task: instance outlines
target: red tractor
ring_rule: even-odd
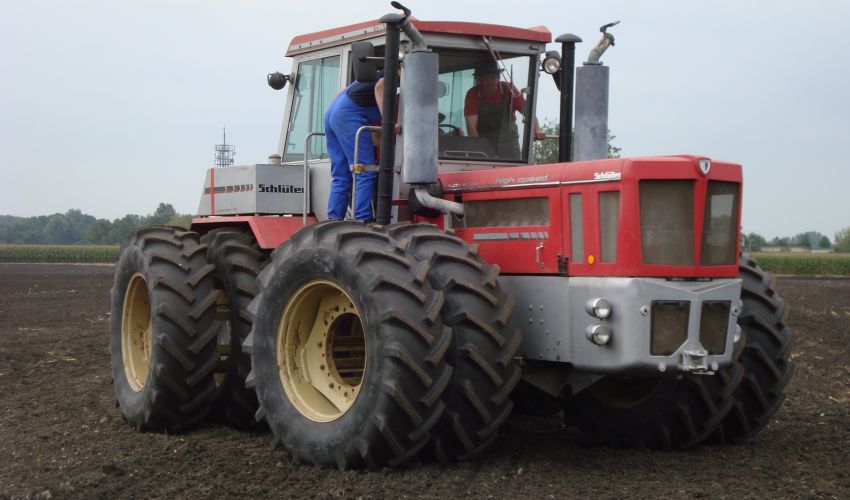
[[[574,75],[574,35],[560,36],[563,59],[546,49],[549,31],[460,22],[421,22],[404,13],[294,38],[286,55],[293,58],[292,75],[269,74],[269,85],[289,88],[278,154],[269,163],[210,169],[192,230],[155,226],[136,231],[122,249],[112,290],[111,359],[118,400],[124,418],[138,430],[183,431],[212,414],[235,426],[252,427],[263,421],[295,460],[340,468],[396,466],[421,454],[448,462],[475,456],[489,445],[512,410],[547,416],[560,412],[590,440],[606,446],[687,449],[705,441],[738,442],[760,431],[780,406],[793,369],[789,356],[793,333],[783,324],[785,305],[766,274],[740,248],[741,166],[700,156],[604,159],[607,112],[607,70],[597,59],[614,38],[606,33],[594,56]],[[323,137],[322,113],[332,98],[352,80],[371,81],[382,66],[385,77],[379,165],[352,164],[353,174],[378,170],[375,223],[326,220],[331,167]],[[520,89],[523,108],[496,138],[472,134],[463,106],[481,64],[497,64],[504,86]],[[561,93],[559,163],[533,165],[534,112],[543,70],[552,74]],[[578,160],[573,162],[572,117],[575,100]]]

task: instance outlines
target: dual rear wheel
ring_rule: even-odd
[[[487,265],[468,244],[432,226],[402,225],[380,228],[351,223],[329,222],[303,229],[273,253],[270,264],[260,275],[261,291],[249,308],[254,315],[254,327],[244,347],[252,353],[253,370],[247,382],[257,390],[260,406],[258,415],[266,419],[276,441],[302,462],[346,468],[396,466],[424,452],[441,460],[461,459],[479,453],[493,441],[499,426],[511,412],[510,394],[520,375],[513,356],[520,343],[519,333],[507,326],[512,304],[497,286],[498,269]]]

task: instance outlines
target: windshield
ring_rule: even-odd
[[[515,56],[502,53],[497,61],[489,52],[476,52],[442,49],[437,51],[440,57],[439,81],[440,87],[438,106],[440,123],[438,140],[440,157],[447,159],[490,160],[514,162],[523,161],[527,150],[527,128],[532,122],[526,119],[528,112],[529,80],[535,59],[527,55]]]

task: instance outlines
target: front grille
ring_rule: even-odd
[[[640,215],[642,256],[645,264],[694,266],[694,183],[690,180],[640,180]]]
[[[454,219],[454,227],[507,227],[540,226],[548,225],[550,221],[549,199],[545,197],[537,197],[535,198],[520,198],[496,200],[488,200],[468,201],[464,202],[464,217]]]
[[[703,226],[700,265],[734,265],[736,261],[738,219],[739,183],[710,181],[708,185]]]
[[[700,327],[700,342],[709,354],[716,355],[723,354],[725,350],[728,323],[731,306],[731,302],[727,301],[707,301],[702,304]]]
[[[689,320],[690,302],[686,301],[653,301],[651,309],[651,355],[660,356],[668,356],[674,353],[684,343],[687,336]]]

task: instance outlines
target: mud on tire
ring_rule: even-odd
[[[242,344],[251,330],[251,322],[247,307],[258,292],[256,278],[267,261],[267,255],[260,251],[253,236],[241,230],[232,228],[213,229],[200,240],[208,246],[207,261],[215,267],[214,282],[217,289],[224,294],[225,300],[224,306],[225,314],[219,316],[218,328],[226,328],[229,351],[222,379],[218,381],[218,386],[213,404],[215,413],[228,424],[238,428],[250,428],[256,425],[255,415],[258,405],[255,392],[244,385],[251,368],[250,356],[242,351]]]
[[[469,458],[481,452],[496,438],[500,426],[510,414],[513,406],[510,396],[522,373],[513,356],[521,344],[521,332],[507,324],[514,304],[513,298],[503,293],[497,281],[499,268],[488,264],[466,242],[431,225],[405,223],[388,227],[387,231],[391,237],[401,242],[414,257],[429,264],[428,278],[432,287],[445,293],[446,299],[441,312],[443,323],[453,330],[454,340],[446,358],[453,369],[452,382],[445,394],[446,413],[433,431],[433,451],[439,461]]]
[[[252,370],[247,383],[256,389],[260,406],[257,416],[265,419],[274,435],[273,444],[282,444],[296,461],[346,469],[351,468],[396,466],[412,458],[428,443],[431,429],[443,414],[444,406],[440,398],[451,379],[452,371],[444,359],[452,341],[451,331],[440,322],[443,294],[433,290],[427,282],[428,265],[413,258],[383,231],[355,222],[326,222],[302,229],[273,253],[270,263],[260,275],[260,291],[248,309],[254,316],[253,328],[243,347],[252,355]]]
[[[790,354],[793,343],[793,332],[783,323],[786,310],[785,302],[773,287],[771,275],[763,271],[749,254],[742,254],[739,274],[743,281],[742,297],[743,307],[738,323],[742,330],[742,345],[741,363],[745,370],[743,379],[734,394],[734,404],[730,413],[723,421],[714,437],[718,442],[741,442],[763,429],[784,401],[784,390],[792,377],[794,365],[790,360]]]
[[[215,343],[215,333],[210,327],[214,319],[216,295],[212,286],[212,266],[205,261],[206,247],[200,244],[198,234],[171,227],[151,227],[137,230],[122,249],[116,268],[114,285],[111,291],[110,346],[112,373],[119,406],[125,419],[138,430],[183,430],[201,421],[208,413],[215,388],[212,372],[218,360]]]

